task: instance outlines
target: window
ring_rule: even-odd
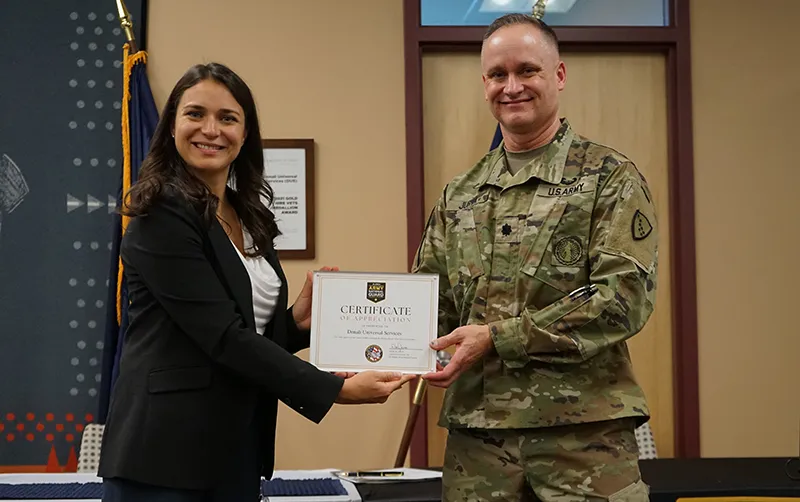
[[[669,26],[668,8],[669,0],[548,0],[543,20],[552,26]],[[515,12],[531,13],[535,0],[420,0],[422,26],[488,26],[496,18],[506,13]]]

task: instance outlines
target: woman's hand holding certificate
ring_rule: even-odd
[[[346,379],[342,388],[335,402],[340,404],[379,403],[384,403],[392,393],[400,388],[406,383],[416,378],[415,375],[406,375],[396,372],[387,372],[365,371]]]

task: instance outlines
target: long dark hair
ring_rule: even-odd
[[[229,199],[242,222],[252,236],[254,249],[245,251],[251,256],[264,255],[275,237],[280,235],[273,213],[265,206],[273,201],[273,192],[264,176],[264,165],[259,124],[255,103],[250,89],[238,75],[227,67],[219,63],[197,64],[189,68],[173,88],[165,105],[151,142],[149,152],[142,164],[138,180],[123,199],[122,214],[131,217],[145,215],[165,192],[174,193],[187,199],[194,208],[202,214],[207,224],[211,224],[216,215],[219,199],[201,179],[194,175],[177,150],[172,135],[179,101],[186,90],[205,80],[212,80],[226,87],[244,111],[246,137],[238,155],[231,165],[229,180],[235,186],[227,192],[232,195]]]

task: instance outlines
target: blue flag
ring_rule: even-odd
[[[117,199],[119,208],[124,195],[137,180],[140,167],[149,150],[150,143],[158,121],[158,115],[146,72],[147,55],[145,51],[140,51],[133,54],[129,54],[129,45],[125,43],[123,62],[122,131],[122,144],[123,166]],[[118,366],[125,333],[128,325],[127,309],[128,305],[128,296],[119,254],[120,243],[129,219],[115,212],[113,216],[112,248],[109,272],[109,281],[101,379],[97,423],[105,424],[112,390],[118,374]]]
[[[499,146],[503,138],[502,137],[502,131],[501,133],[500,125],[498,124],[493,138],[489,150],[493,150]]]

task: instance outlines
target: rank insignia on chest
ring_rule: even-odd
[[[653,229],[652,225],[646,216],[638,210],[634,214],[631,225],[633,240],[642,240],[649,236]]]

